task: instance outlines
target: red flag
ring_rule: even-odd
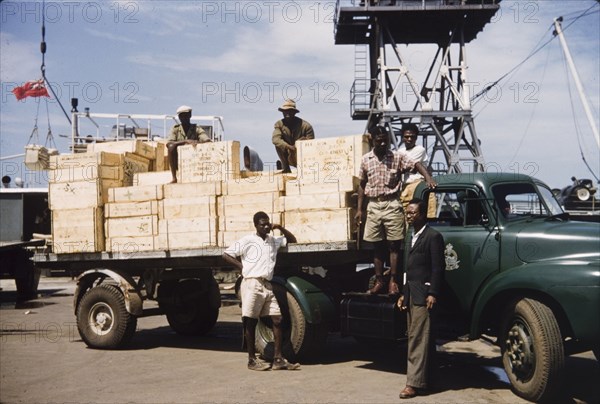
[[[47,90],[43,79],[35,81],[29,81],[24,84],[20,87],[17,87],[12,90],[12,92],[19,101],[27,97],[39,97],[43,96],[50,97]]]

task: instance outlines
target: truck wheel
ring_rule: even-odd
[[[167,303],[162,303],[160,307],[165,310],[168,323],[175,332],[181,335],[192,336],[204,335],[212,329],[216,323],[218,317],[220,304],[220,293],[218,285],[214,279],[211,277],[205,281],[197,279],[188,279],[172,283],[162,284],[159,288],[159,295],[162,302],[165,297]]]
[[[302,310],[299,304],[290,292],[286,292],[286,305],[280,302],[283,318],[282,324],[283,328],[283,335],[282,348],[283,354],[287,359],[294,360],[305,359],[315,355],[324,347],[328,333],[328,329],[324,325],[308,323]],[[272,324],[269,317],[259,319],[256,331],[256,351],[269,360],[273,358],[274,353]]]
[[[93,348],[108,349],[117,348],[125,344],[134,334],[137,324],[137,318],[126,311],[124,296],[116,286],[104,284],[92,288],[85,293],[78,305],[76,318],[80,336],[88,346]]]
[[[523,299],[516,302],[505,314],[500,342],[502,353],[502,362],[512,386],[516,394],[528,400],[536,402],[544,402],[556,398],[560,388],[564,366],[564,348],[560,330],[557,322],[550,308],[536,300]]]

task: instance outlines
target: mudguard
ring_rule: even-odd
[[[84,292],[98,279],[108,277],[114,280],[124,295],[125,304],[127,312],[135,316],[142,316],[143,308],[143,300],[139,291],[136,287],[136,282],[130,275],[107,269],[96,269],[86,271],[77,278],[77,284],[74,296],[74,308],[76,315],[78,304]]]
[[[336,307],[331,297],[313,283],[306,279],[297,275],[293,275],[288,277],[278,276],[273,277],[272,282],[282,286],[292,294],[299,304],[305,317],[306,322],[313,324],[324,324],[338,321]]]

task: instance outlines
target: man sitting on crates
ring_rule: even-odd
[[[187,144],[191,144],[211,142],[210,138],[200,126],[191,123],[192,112],[192,108],[183,104],[176,110],[180,123],[175,125],[172,129],[167,140],[168,158],[172,176],[172,183],[177,183],[177,178],[176,174],[178,167],[178,157],[177,148],[182,145]]]

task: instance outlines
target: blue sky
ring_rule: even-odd
[[[336,2],[320,1],[96,1],[46,2],[46,72],[67,111],[72,97],[79,97],[79,111],[88,106],[92,112],[172,114],[180,104],[192,105],[195,114],[224,116],[226,138],[256,149],[267,163],[277,159],[270,140],[274,122],[281,117],[277,109],[286,97],[297,98],[300,116],[312,123],[318,138],[362,133],[365,122],[350,120],[349,93],[354,77],[354,46],[334,45],[332,16]],[[486,162],[491,168],[536,175],[554,188],[568,185],[570,177],[592,178],[582,160],[577,138],[596,175],[600,172],[600,153],[565,65],[558,40],[554,40],[503,82],[501,87],[474,106],[475,122]],[[515,67],[540,43],[551,37],[553,17],[565,16],[564,28],[585,9],[596,11],[569,26],[565,33],[598,125],[600,98],[600,7],[596,1],[503,1],[498,16],[468,46],[469,80],[477,91]],[[26,81],[40,78],[41,2],[5,2],[0,2],[0,156],[22,153],[33,128],[38,100],[30,98],[18,103],[9,90]],[[57,136],[70,134],[70,128],[56,101],[49,103],[51,127],[61,151],[68,152],[67,140]],[[30,183],[43,182],[43,174],[27,172],[20,158],[1,162],[2,175],[23,176]],[[431,47],[409,46],[405,51],[417,71],[433,53]],[[45,104],[41,104],[38,126],[43,139],[47,131]],[[569,81],[573,98],[574,118],[570,108]]]

